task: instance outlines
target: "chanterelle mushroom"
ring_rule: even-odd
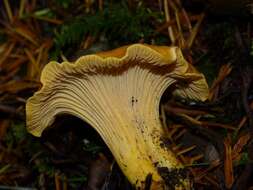
[[[186,61],[183,57],[180,49],[176,47],[154,46],[149,45],[133,44],[135,45],[126,46],[110,51],[81,57],[74,63],[64,62],[60,64],[56,62],[50,62],[44,69],[42,73],[41,80],[43,87],[30,98],[27,102],[26,108],[27,120],[27,127],[29,132],[36,136],[41,136],[42,131],[53,123],[56,116],[60,114],[71,114],[84,120],[90,124],[101,136],[111,151],[120,167],[131,183],[139,189],[144,189],[146,184],[145,181],[151,181],[150,189],[160,190],[169,187],[179,186],[189,188],[189,184],[186,175],[182,175],[182,170],[183,166],[171,151],[166,146],[166,137],[159,121],[159,102],[163,93],[168,86],[173,85],[173,89],[172,93],[182,97],[198,100],[205,100],[208,95],[208,87],[203,75],[199,73],[191,66]],[[172,176],[171,182],[168,176]]]

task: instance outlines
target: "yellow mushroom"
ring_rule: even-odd
[[[168,187],[182,187],[186,189],[190,187],[189,181],[184,173],[183,166],[166,144],[167,139],[164,132],[159,119],[159,105],[160,99],[163,93],[169,86],[173,85],[172,94],[186,98],[204,101],[208,96],[208,86],[203,75],[197,72],[183,57],[180,49],[176,47],[156,46],[137,44],[126,46],[110,51],[81,57],[74,63],[64,62],[60,64],[56,62],[51,62],[43,69],[41,80],[43,85],[41,89],[28,99],[26,106],[27,124],[27,128],[29,132],[36,136],[41,136],[43,130],[52,124],[56,116],[62,114],[71,114],[89,123],[99,134],[110,149],[122,171],[133,185],[138,189],[146,189],[145,186],[150,185],[150,189],[159,190]]]

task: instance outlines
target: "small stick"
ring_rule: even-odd
[[[174,107],[169,105],[165,105],[167,106],[164,106],[164,110],[167,112],[177,115],[178,114],[185,114],[191,116],[195,116],[209,114],[205,111],[195,110],[191,109],[187,109],[179,107],[175,107],[174,105]]]
[[[7,14],[11,23],[13,22],[13,15],[9,4],[9,0],[4,0],[4,3]]]
[[[155,32],[155,34],[160,33],[165,29],[173,25],[174,23],[175,25],[175,20],[172,20],[168,21],[167,23],[167,21],[156,29]]]
[[[248,119],[247,116],[244,116],[241,120],[235,132],[238,133],[240,130],[245,124]]]
[[[181,155],[192,150],[196,148],[196,145],[192,145],[194,146],[191,146],[182,150],[181,150],[176,153],[177,157],[179,155]]]
[[[190,158],[189,162],[191,163],[189,164],[192,164],[196,161],[201,159],[205,156],[203,154],[199,154],[199,155],[194,156]]]
[[[182,30],[180,21],[179,12],[178,8],[176,6],[173,1],[170,1],[170,5],[174,11],[176,21],[179,35],[179,43],[180,47],[184,47],[185,45],[185,41],[184,39]]]
[[[38,190],[36,188],[22,187],[16,187],[6,186],[0,185],[0,190]]]
[[[62,20],[50,18],[39,16],[32,15],[32,17],[37,19],[45,21],[51,23],[58,25],[62,24],[64,22]]]
[[[192,32],[192,26],[188,15],[184,8],[182,8],[182,15],[184,18],[187,24],[187,26],[189,30],[189,32]]]
[[[68,185],[67,182],[67,178],[64,174],[63,185],[63,190],[67,190]]]
[[[6,44],[9,45],[6,47],[8,47],[3,55],[1,56],[0,61],[0,67],[2,64],[8,57],[11,53],[14,48],[16,43],[14,42],[10,44]]]
[[[224,141],[224,156],[225,154],[224,163],[224,171],[225,181],[225,185],[227,189],[231,189],[232,186],[234,182],[234,175],[233,168],[232,151],[231,142],[231,138],[228,136]]]
[[[205,13],[202,13],[200,16],[200,17],[197,23],[194,27],[190,36],[187,43],[187,47],[190,49],[194,41],[194,39],[195,39],[198,32],[200,26],[205,16]]]
[[[17,115],[16,109],[10,106],[5,105],[1,105],[0,103],[0,112],[2,112],[10,114]]]
[[[98,2],[99,6],[99,11],[103,11],[103,0],[99,0],[99,4]]]
[[[24,9],[26,2],[26,0],[20,0],[19,14],[19,18],[21,18],[23,15]]]
[[[170,20],[169,10],[168,5],[168,0],[164,0],[164,6],[165,16],[166,22],[169,22]],[[168,29],[169,36],[172,44],[176,43],[175,42],[175,39],[173,31],[171,26],[169,26]]]
[[[55,174],[55,189],[57,190],[61,190],[60,179],[60,178],[57,172]]]

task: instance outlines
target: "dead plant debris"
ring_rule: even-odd
[[[219,17],[214,10],[209,11],[208,6],[197,6],[196,2],[185,3],[179,0],[144,1],[138,0],[112,1],[101,0],[97,1],[65,0],[20,1],[4,0],[0,2],[0,189],[14,189],[18,190],[53,189],[59,190],[82,189],[99,190],[133,189],[115,163],[111,154],[96,132],[91,130],[87,124],[75,118],[60,117],[54,124],[54,128],[44,133],[42,139],[34,138],[25,131],[25,100],[41,87],[40,80],[40,74],[43,67],[51,60],[72,60],[84,55],[131,43],[143,43],[178,46],[182,49],[187,60],[204,73],[210,86],[209,100],[204,103],[195,102],[190,100],[171,99],[170,94],[166,91],[161,101],[161,121],[169,139],[168,144],[186,167],[193,179],[193,189],[252,189],[253,165],[253,121],[252,46],[253,42],[252,21],[246,17],[233,16],[229,18],[221,14],[223,9],[219,6]],[[52,133],[58,134],[56,138]]]

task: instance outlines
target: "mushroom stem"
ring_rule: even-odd
[[[74,64],[66,62],[61,64],[54,62],[49,63],[44,69],[41,78],[43,85],[42,89],[34,94],[27,102],[26,109],[28,130],[36,136],[40,136],[44,129],[51,125],[57,115],[62,114],[70,114],[80,118],[90,124],[100,135],[111,151],[120,167],[131,183],[138,189],[146,189],[146,180],[151,181],[149,190],[161,190],[167,187],[174,189],[177,185],[185,189],[189,189],[190,185],[182,165],[167,145],[167,140],[159,119],[159,107],[160,99],[164,91],[171,85],[178,87],[171,93],[195,99],[203,100],[207,98],[208,94],[208,90],[207,85],[202,75],[196,72],[193,67],[189,67],[187,62],[183,58],[180,51],[176,48],[163,47],[140,45],[133,45],[128,47],[123,47],[122,51],[113,50],[115,57],[110,57],[111,52],[98,55],[88,56],[82,57]],[[181,85],[179,81],[183,81]]]

